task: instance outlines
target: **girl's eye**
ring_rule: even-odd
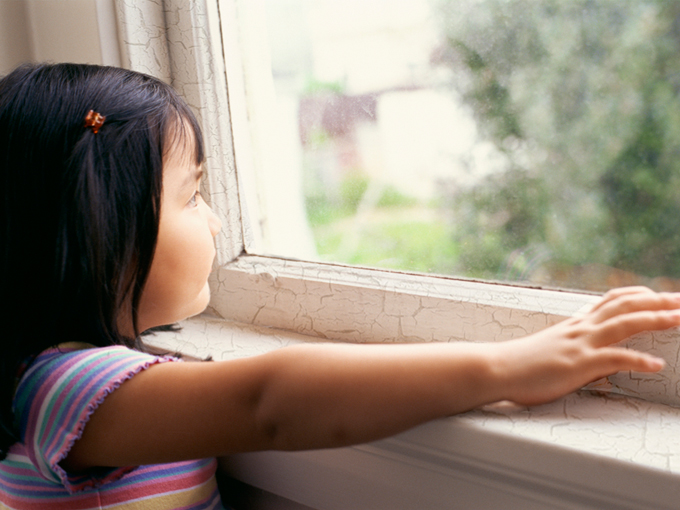
[[[200,192],[198,191],[196,191],[188,203],[188,205],[192,207],[196,207],[198,204],[198,199],[200,196]]]

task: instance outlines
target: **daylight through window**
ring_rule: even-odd
[[[250,183],[250,203],[257,202],[255,252],[279,256],[596,291],[631,283],[680,290],[680,79],[680,4],[658,0],[639,1],[545,0],[242,0],[238,2],[239,35],[250,135],[248,152],[257,179]]]

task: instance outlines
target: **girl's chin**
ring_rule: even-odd
[[[184,318],[192,317],[197,315],[201,313],[206,309],[209,304],[211,295],[209,286],[206,281],[205,285],[197,297],[192,308],[191,313]]]
[[[138,319],[140,328],[147,329],[162,325],[172,324],[197,315],[203,312],[207,307],[210,301],[210,288],[206,280],[204,285],[198,291],[191,296],[187,296],[185,292],[183,296],[174,296],[175,299],[167,299],[163,300],[162,297],[167,297],[167,294],[154,297],[147,296],[146,301],[143,296]]]

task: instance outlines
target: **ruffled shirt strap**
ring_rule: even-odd
[[[29,458],[44,479],[63,485],[71,494],[89,487],[97,487],[122,476],[132,468],[120,468],[91,470],[84,474],[69,474],[59,464],[68,454],[75,441],[79,439],[90,416],[111,392],[139,372],[157,363],[177,360],[170,357],[158,357],[119,346],[92,348],[86,344],[64,344],[41,353],[25,371],[18,385],[13,404],[14,415]]]

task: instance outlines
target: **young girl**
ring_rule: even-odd
[[[493,344],[359,345],[301,345],[250,358],[223,362],[186,363],[145,353],[139,333],[201,312],[210,300],[207,280],[214,257],[213,239],[221,225],[198,193],[204,151],[200,130],[190,109],[167,85],[147,76],[119,69],[70,64],[22,66],[0,81],[0,171],[2,202],[0,209],[0,288],[8,298],[0,313],[3,328],[0,371],[0,508],[25,509],[164,508],[222,508],[214,479],[215,456],[254,450],[334,447],[378,439],[429,420],[505,399],[528,405],[551,401],[593,380],[622,370],[659,371],[664,362],[645,353],[611,346],[631,334],[680,325],[680,297],[636,287],[609,292],[591,312],[522,339]]]

